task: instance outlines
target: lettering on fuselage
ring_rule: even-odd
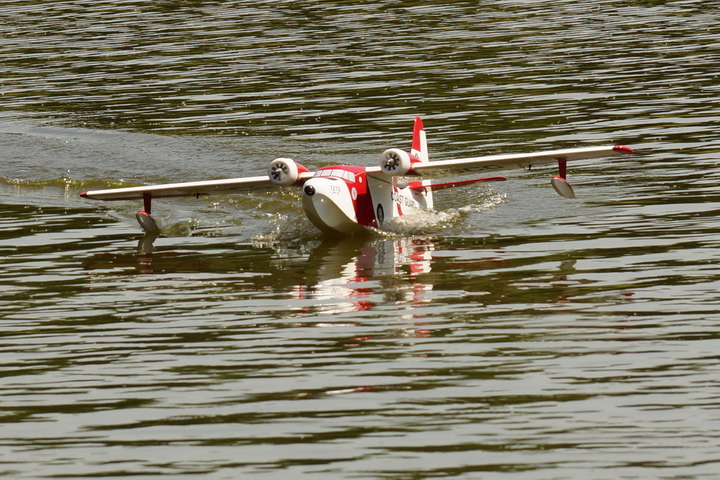
[[[416,202],[412,199],[405,196],[397,192],[392,192],[391,197],[392,201],[405,207],[412,208],[416,207]]]

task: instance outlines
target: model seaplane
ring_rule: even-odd
[[[309,220],[323,232],[333,235],[351,235],[372,229],[382,229],[389,220],[404,215],[433,209],[433,191],[481,183],[508,180],[500,175],[435,183],[429,178],[481,174],[496,171],[530,167],[534,165],[557,163],[559,172],[551,180],[552,186],[562,196],[574,199],[575,193],[566,179],[567,162],[577,160],[634,153],[632,149],[622,145],[566,149],[525,154],[505,154],[429,162],[426,135],[421,118],[416,116],[410,152],[394,148],[385,150],[376,166],[333,165],[320,168],[314,172],[289,158],[277,158],[269,164],[267,175],[240,178],[122,188],[84,192],[80,195],[85,198],[108,201],[131,200],[143,200],[143,209],[137,212],[136,217],[143,230],[149,235],[157,235],[161,229],[151,215],[151,204],[154,199],[177,197],[202,197],[218,194],[233,194],[267,190],[280,187],[293,187],[301,189],[303,208]]]

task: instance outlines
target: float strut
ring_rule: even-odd
[[[151,205],[152,195],[149,193],[143,193],[144,212],[145,211],[149,216],[151,213]]]
[[[567,169],[567,159],[558,159],[558,176],[564,179],[566,179]]]

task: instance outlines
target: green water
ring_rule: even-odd
[[[716,478],[720,456],[720,305],[718,161],[718,14],[712,3],[697,1],[564,1],[414,2],[79,1],[35,2],[11,0],[0,3],[0,319],[0,474],[12,478],[432,478],[515,479]],[[389,235],[339,241],[323,239],[303,216],[296,192],[157,202],[152,207],[165,232],[149,249],[133,217],[139,204],[90,202],[77,195],[88,189],[263,174],[272,158],[288,156],[312,168],[341,162],[373,165],[386,147],[408,148],[414,115],[423,115],[433,159],[618,143],[636,148],[635,156],[578,162],[569,172],[579,198],[568,202],[549,188],[553,169],[509,172],[510,182],[439,192],[434,213],[397,225]]]

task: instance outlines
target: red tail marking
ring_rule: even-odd
[[[417,116],[414,123],[413,136],[411,148],[416,151],[420,152],[422,147],[421,142],[421,138],[420,131],[424,130],[423,123],[420,117]]]

